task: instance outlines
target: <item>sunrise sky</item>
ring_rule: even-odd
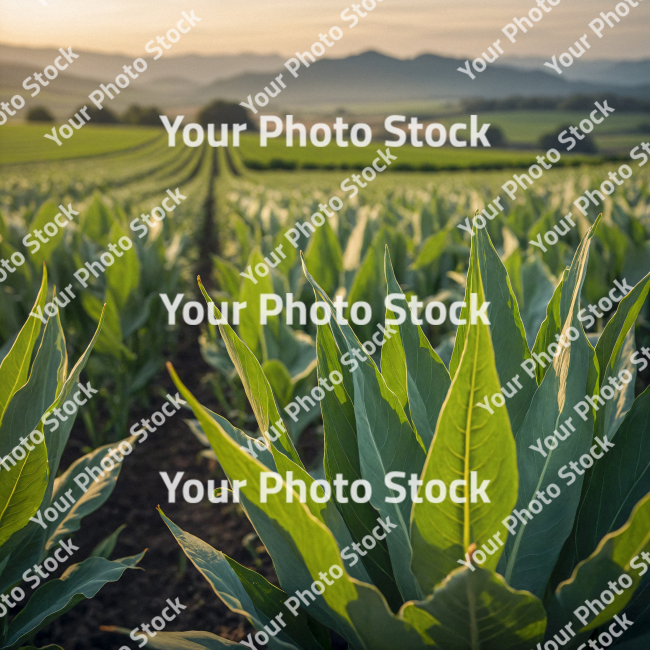
[[[505,39],[500,28],[534,6],[535,1],[509,0],[383,0],[352,30],[340,17],[341,12],[352,4],[350,0],[0,0],[0,42],[15,45],[42,46],[75,46],[81,49],[142,55],[145,42],[175,26],[182,11],[194,10],[203,22],[176,45],[170,55],[191,53],[216,54],[249,52],[291,55],[298,49],[305,50],[324,32],[336,24],[344,29],[344,36],[327,55],[337,57],[372,49],[400,57],[407,57],[427,52],[474,58],[497,38]],[[515,44],[507,43],[507,55],[548,57],[561,54],[584,33],[591,34],[587,24],[602,11],[612,10],[617,0],[563,0]],[[593,34],[590,58],[638,59],[650,56],[650,2],[642,2],[613,29],[608,29],[600,40]]]

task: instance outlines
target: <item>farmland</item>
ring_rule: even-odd
[[[562,359],[574,378],[569,398],[582,400],[589,384],[603,386],[614,371],[635,374],[618,403],[597,414],[586,437],[619,429],[635,445],[642,435],[625,414],[644,405],[648,374],[629,363],[629,353],[649,343],[647,297],[650,266],[650,201],[648,169],[628,160],[634,173],[601,204],[579,213],[573,202],[587,190],[597,189],[622,162],[566,156],[569,166],[550,170],[472,235],[459,227],[492,202],[511,175],[534,162],[538,151],[394,149],[400,163],[349,199],[339,186],[351,171],[369,165],[375,149],[288,149],[276,142],[261,150],[256,135],[246,135],[239,150],[169,146],[161,129],[84,127],[62,148],[42,138],[42,127],[10,126],[0,135],[0,257],[22,254],[26,260],[0,284],[0,345],[4,359],[34,307],[54,300],[54,290],[72,285],[77,296],[48,321],[58,334],[52,349],[67,348],[71,369],[93,340],[83,377],[98,391],[71,426],[69,444],[60,457],[63,471],[81,456],[128,438],[136,451],[124,463],[111,500],[90,516],[76,539],[89,551],[128,523],[117,544],[121,556],[150,552],[138,561],[146,571],[134,571],[38,633],[37,643],[120,643],[115,628],[99,632],[99,625],[124,626],[124,608],[134,608],[144,621],[157,615],[172,592],[189,606],[176,629],[204,629],[238,642],[254,629],[250,621],[226,608],[174,544],[173,535],[191,560],[197,560],[183,530],[198,536],[274,586],[290,584],[285,540],[297,544],[296,567],[316,543],[333,566],[339,552],[326,526],[299,504],[272,504],[273,533],[268,535],[253,493],[245,492],[253,508],[208,499],[208,482],[252,474],[253,460],[236,447],[268,433],[269,424],[281,419],[287,429],[259,462],[285,463],[306,479],[330,479],[333,466],[356,477],[364,468],[346,468],[344,458],[374,453],[361,415],[381,410],[399,444],[412,450],[414,472],[433,478],[435,457],[425,465],[425,445],[432,445],[437,421],[449,451],[441,465],[453,467],[458,440],[444,396],[469,408],[484,395],[459,393],[475,383],[496,394],[529,354],[546,350],[571,325],[580,329],[580,339]],[[528,450],[515,449],[515,436],[527,436],[526,444],[549,433],[534,409],[558,421],[565,398],[563,379],[551,364],[525,383],[525,391],[473,435],[490,430],[483,457],[471,462],[498,482],[500,461],[508,468],[508,493],[497,501],[502,520],[517,504],[517,465]],[[459,564],[442,549],[419,504],[412,513],[422,539],[413,537],[416,579],[403,569],[410,564],[390,548],[378,561],[390,579],[371,566],[345,584],[370,608],[382,597],[393,609],[419,598],[415,580],[430,590]],[[524,605],[534,611],[528,639],[532,648],[543,636],[542,594],[569,577],[577,562],[591,556],[602,536],[621,527],[643,494],[630,490],[619,515],[601,529],[576,516],[579,549],[557,548],[563,566],[547,563],[526,583],[523,553],[509,547],[498,573],[507,573]],[[364,348],[368,358],[356,375],[341,366],[337,352],[371,341],[386,319],[385,297],[388,291],[445,309],[477,292],[495,305],[489,326],[457,328],[449,319],[404,327],[383,351]],[[285,307],[262,325],[259,306],[262,295],[290,293],[308,308],[339,295],[348,302],[346,327],[288,320]],[[34,254],[23,245],[25,235],[53,220],[60,206],[70,204],[79,215]],[[289,418],[286,407],[308,397],[333,370],[344,375],[343,389],[327,393],[322,405]],[[217,305],[247,303],[238,323],[195,322],[196,313],[208,314],[196,277]],[[373,503],[329,513],[350,539],[361,538],[357,522],[378,514]],[[83,287],[76,274],[126,237],[133,244]],[[512,141],[533,142],[538,136],[525,121],[506,113],[494,116]],[[628,115],[618,128],[602,134],[630,148],[643,138],[631,135],[640,117]],[[150,417],[178,392],[189,405],[154,429]],[[601,302],[622,279],[637,289],[620,307]],[[430,387],[412,368],[416,357],[438,378]],[[649,623],[638,598],[628,605],[640,630]],[[342,204],[318,224],[312,216],[337,196]],[[555,115],[555,123],[536,116],[539,134],[577,114]],[[578,318],[579,306],[602,305],[592,323]],[[537,465],[520,466],[522,496]],[[571,210],[576,225],[562,233],[553,227]],[[470,352],[488,371],[470,380]],[[260,265],[274,268],[247,281],[239,273]],[[585,483],[584,505],[599,513],[598,500]],[[560,232],[545,250],[530,243],[550,232]],[[367,303],[370,318],[356,319],[352,303]],[[179,299],[173,320],[160,294]],[[374,633],[355,618],[353,629],[367,640]],[[334,622],[354,613],[339,614],[334,601],[325,603]],[[442,569],[432,568],[422,556],[436,552]],[[575,520],[553,512],[571,534]],[[398,626],[382,604],[375,615]],[[534,543],[523,534],[522,549],[535,554]],[[269,263],[281,243],[285,255]],[[286,233],[301,232],[293,247]],[[183,471],[173,492],[168,482]],[[192,497],[199,482],[204,499]],[[506,587],[494,577],[495,594]],[[147,420],[146,439],[137,426]],[[639,469],[638,486],[648,479]],[[63,381],[56,370],[49,382]]]
[[[53,161],[74,158],[92,157],[141,146],[161,137],[159,129],[149,129],[141,128],[136,130],[124,127],[92,127],[75,132],[70,141],[66,141],[66,146],[58,147],[54,142],[43,137],[43,133],[48,133],[52,130],[43,125],[9,125],[0,136],[0,165],[37,161]]]

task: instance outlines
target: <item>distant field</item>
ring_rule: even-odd
[[[508,141],[514,144],[535,144],[540,136],[553,131],[561,126],[570,125],[578,126],[580,121],[588,117],[590,111],[512,111],[508,112],[484,112],[479,114],[480,123],[487,122],[498,126],[503,130]],[[601,140],[602,136],[610,136],[614,134],[634,134],[641,123],[648,123],[650,119],[648,113],[615,113],[607,117],[601,124],[596,126],[592,132],[598,146],[603,149],[609,148],[616,141],[611,138]],[[461,121],[469,121],[469,116],[457,116],[440,119],[441,123],[446,125]]]
[[[136,147],[163,136],[163,130],[151,127],[86,126],[79,130],[68,140],[62,140],[63,144],[59,146],[53,141],[44,137],[44,133],[51,133],[52,125],[48,128],[47,124],[12,125],[6,124],[0,128],[0,165],[37,161],[52,161],[65,159],[95,156]]]
[[[287,148],[283,137],[270,141],[268,147],[260,148],[258,135],[243,135],[238,151],[245,165],[253,169],[361,169],[371,164],[373,159],[377,156],[376,149],[386,149],[382,142],[374,142],[366,148],[328,146],[323,148],[312,146]],[[436,148],[403,146],[399,148],[391,147],[391,154],[397,156],[397,160],[392,162],[392,169],[430,171],[464,169],[495,169],[513,167],[527,167],[535,162],[539,151],[517,151],[505,149],[461,149],[449,147]],[[567,156],[562,158],[571,164],[590,161],[586,156]]]

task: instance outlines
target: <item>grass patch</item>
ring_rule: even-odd
[[[21,163],[49,161],[96,156],[137,147],[141,145],[163,136],[160,128],[150,127],[94,126],[88,125],[75,132],[69,140],[61,139],[63,143],[60,147],[53,141],[44,137],[44,133],[51,133],[52,125],[42,124],[25,124],[23,125],[6,125],[0,128],[0,165]]]

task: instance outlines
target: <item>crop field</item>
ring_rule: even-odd
[[[309,143],[304,147],[287,148],[284,139],[270,140],[267,147],[260,147],[258,135],[242,135],[239,153],[245,165],[252,169],[364,169],[376,155],[375,150],[386,148],[381,140],[366,148],[351,147],[342,149],[332,146],[320,148]],[[398,156],[398,160],[394,163],[397,170],[436,171],[440,170],[487,169],[518,167],[528,167],[535,162],[536,156],[545,152],[539,151],[516,151],[503,149],[465,150],[448,147],[437,149],[406,146],[392,152]],[[598,158],[589,158],[577,155],[566,155],[563,165],[579,164],[583,162],[601,162]]]
[[[611,601],[572,635],[572,649],[626,615],[635,622],[625,641],[650,644],[650,579],[641,569],[650,550],[650,351],[650,169],[639,161],[569,155],[511,200],[501,187],[536,161],[539,151],[399,148],[396,162],[350,195],[340,184],[371,163],[382,143],[363,149],[258,147],[256,135],[244,135],[240,149],[169,146],[160,128],[87,127],[59,149],[32,126],[7,126],[0,140],[0,465],[0,531],[0,592],[30,596],[4,620],[1,648],[117,648],[128,640],[130,610],[151,621],[177,596],[186,608],[172,628],[148,640],[152,648],[228,648],[253,637],[268,648],[315,649],[534,648],[559,633],[577,607],[626,572],[625,596]],[[576,115],[535,116],[536,127],[510,113],[492,115],[510,140],[526,143]],[[78,547],[66,571],[30,589],[25,576],[73,534]],[[644,139],[634,133],[641,116],[629,114],[600,137],[629,150]],[[587,191],[601,190],[603,201],[578,204]],[[282,630],[275,615],[289,602],[289,612]],[[307,588],[314,598],[306,604],[293,594]],[[266,472],[278,478],[267,495]]]
[[[52,142],[43,138],[43,127],[36,125],[9,125],[0,136],[0,165],[28,162],[36,160],[47,161],[64,159],[93,157],[137,147],[161,138],[160,130],[153,128],[142,128],[134,129],[126,127],[102,126],[80,130],[64,147],[53,147]]]

